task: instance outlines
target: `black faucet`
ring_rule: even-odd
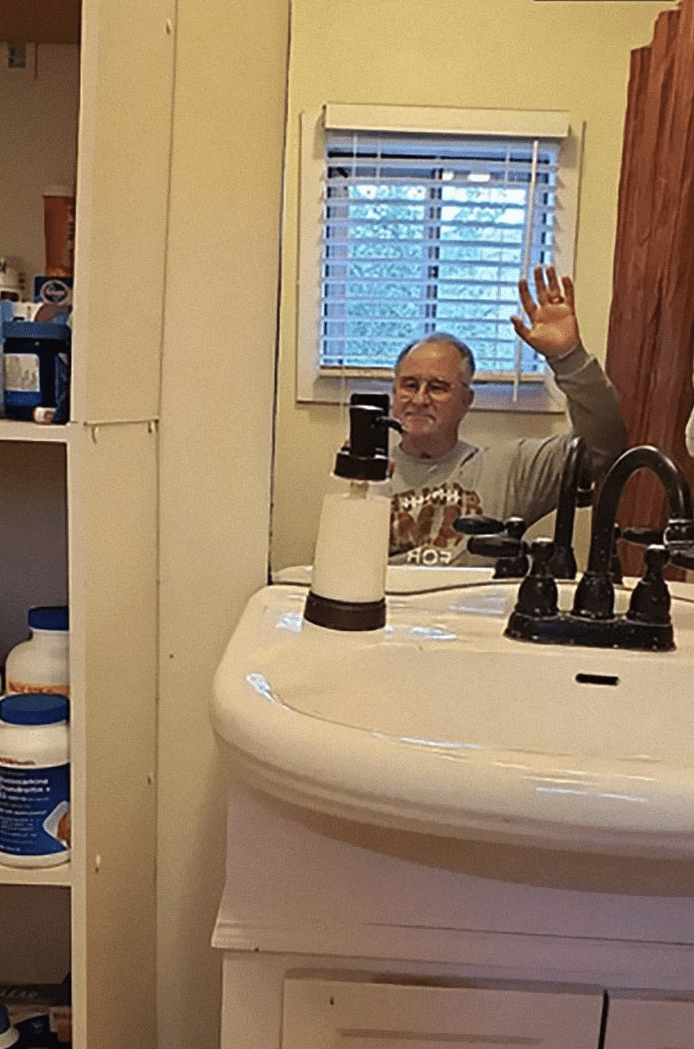
[[[577,587],[573,609],[573,615],[591,619],[607,619],[613,615],[614,587],[609,577],[609,571],[615,535],[614,528],[618,506],[625,484],[636,471],[647,467],[659,478],[665,489],[668,502],[669,518],[666,532],[668,543],[691,545],[692,506],[691,495],[686,479],[677,465],[666,453],[652,446],[644,445],[629,449],[618,458],[606,476],[596,507],[587,569]]]
[[[670,595],[663,577],[664,566],[670,558],[683,564],[694,553],[694,524],[690,489],[680,469],[668,455],[655,447],[645,445],[629,449],[613,464],[605,479],[596,507],[587,569],[576,588],[571,613],[558,610],[552,584],[547,542],[538,542],[531,547],[533,562],[529,575],[522,583],[518,600],[505,631],[510,638],[548,643],[665,651],[674,647],[674,637],[669,613]],[[662,543],[649,545],[645,554],[645,573],[633,591],[626,615],[614,615],[614,583],[611,574],[617,510],[623,489],[632,474],[643,468],[649,469],[661,480],[667,496],[669,516]]]

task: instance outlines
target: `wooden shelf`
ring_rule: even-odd
[[[0,864],[0,886],[5,885],[54,885],[70,887],[71,881],[71,867],[69,862],[54,867],[40,868],[20,868],[11,867]]]
[[[75,423],[59,424],[38,424],[31,421],[22,421],[0,418],[0,442],[35,442],[68,443],[71,435],[78,427]]]
[[[80,34],[81,4],[80,0],[0,0],[0,29],[1,39],[37,43],[58,43],[75,44],[79,42]]]

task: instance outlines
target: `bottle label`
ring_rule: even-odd
[[[2,764],[7,759],[0,757],[0,852],[21,856],[44,856],[68,851],[70,846],[69,792],[69,764],[47,767],[19,767]]]
[[[4,390],[13,393],[40,393],[40,380],[39,359],[38,355],[30,353],[4,353]]]
[[[64,683],[58,684],[38,684],[17,679],[8,678],[5,691],[9,694],[39,693],[42,694],[56,694],[70,697],[70,689],[69,685]]]

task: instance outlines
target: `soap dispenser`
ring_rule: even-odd
[[[311,587],[305,604],[304,617],[307,621],[326,628],[348,631],[375,630],[384,626],[386,617],[385,586],[390,520],[390,497],[384,491],[388,470],[388,427],[400,429],[400,424],[388,418],[382,405],[353,402],[349,407],[350,423],[349,442],[337,454],[333,475],[340,480],[341,490],[324,496],[316,546]]]

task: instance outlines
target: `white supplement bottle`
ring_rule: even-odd
[[[0,701],[0,863],[14,867],[51,867],[67,861],[70,852],[68,700],[65,696],[42,693],[26,693],[6,696]]]
[[[5,689],[6,693],[44,692],[69,696],[69,615],[67,606],[41,606],[29,609],[28,621],[31,637],[17,645],[8,653],[5,666]]]

